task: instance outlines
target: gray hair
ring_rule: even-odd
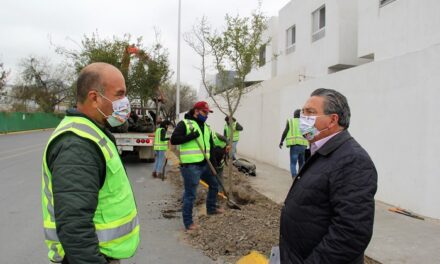
[[[338,122],[339,126],[343,127],[346,129],[349,127],[351,114],[350,112],[350,108],[347,101],[346,97],[337,91],[332,89],[320,88],[312,92],[311,96],[319,96],[324,98],[324,113],[328,115],[331,114],[337,114],[339,118]]]

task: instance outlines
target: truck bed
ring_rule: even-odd
[[[134,147],[153,147],[154,143],[154,133],[129,132],[127,133],[113,133],[114,136],[116,140],[117,147],[120,152],[125,151],[133,151]]]

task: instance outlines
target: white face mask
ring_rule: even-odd
[[[307,116],[301,115],[299,119],[300,130],[302,135],[309,141],[313,140],[315,137],[319,135],[321,131],[327,130],[329,128],[324,129],[320,131],[315,127],[315,124],[317,117],[323,116],[325,115],[315,116]]]
[[[121,125],[125,123],[129,117],[131,110],[130,103],[127,97],[126,97],[112,101],[100,93],[101,96],[105,99],[112,103],[113,112],[110,116],[105,115],[98,107],[98,111],[106,118],[109,125],[113,127],[116,127]]]

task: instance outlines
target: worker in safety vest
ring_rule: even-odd
[[[168,149],[168,144],[169,138],[166,137],[166,135],[168,128],[171,124],[171,122],[167,120],[161,122],[155,133],[154,147],[155,155],[155,160],[154,169],[152,175],[155,179],[157,177],[162,178],[163,169],[165,158],[165,154]]]
[[[114,138],[107,128],[122,125],[128,118],[130,111],[130,105],[126,95],[126,89],[124,77],[118,69],[106,63],[93,63],[81,70],[77,82],[77,108],[68,110],[65,117],[51,135],[44,152],[42,171],[42,204],[45,241],[49,251],[48,256],[50,261],[60,263],[120,263],[119,259],[131,258],[135,253],[139,243],[139,220],[135,200],[130,183],[116,147]]]
[[[209,186],[207,197],[206,206],[208,215],[218,214],[224,211],[222,208],[217,208],[216,203],[217,203],[218,183],[212,174],[205,158],[205,154],[209,160],[211,153],[211,148],[214,144],[210,127],[206,123],[208,116],[212,111],[206,102],[201,101],[196,103],[190,111],[186,113],[183,120],[178,123],[171,137],[171,144],[176,145],[180,145],[180,159],[181,163],[180,168],[184,183],[184,189],[182,213],[184,226],[188,230],[194,230],[199,227],[193,222],[192,213],[194,202],[196,198],[196,192],[200,179],[204,180]]]
[[[232,159],[235,160],[236,160],[237,145],[240,138],[240,132],[243,131],[243,127],[237,122],[235,118],[232,118],[233,122],[232,127],[233,125],[233,134],[232,153]],[[224,132],[224,136],[229,139],[230,137],[229,117],[227,115],[225,118]]]
[[[284,131],[282,135],[279,147],[281,149],[283,145],[283,141],[286,140],[286,145],[290,150],[290,162],[291,174],[294,179],[297,174],[297,162],[298,164],[298,170],[301,168],[305,161],[305,152],[309,145],[308,141],[302,136],[299,126],[299,120],[301,109],[294,110],[294,117],[288,120]]]
[[[230,147],[226,138],[220,134],[215,132],[216,131],[212,131],[212,135],[214,144],[214,148],[211,148],[211,153],[210,160],[213,166],[216,170],[218,178],[224,186],[223,172],[226,159],[230,150]],[[221,189],[221,186],[219,186],[219,191],[225,193],[225,190]]]

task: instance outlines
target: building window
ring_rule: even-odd
[[[266,63],[266,45],[262,45],[260,48],[259,53],[259,66],[261,67],[265,65]]]
[[[379,6],[381,7],[386,5],[392,2],[397,1],[395,0],[379,0]]]
[[[296,27],[295,25],[286,30],[286,52],[287,54],[292,52],[295,51],[296,37]]]
[[[312,42],[320,39],[324,37],[325,35],[326,16],[326,12],[325,5],[324,5],[312,13]]]

